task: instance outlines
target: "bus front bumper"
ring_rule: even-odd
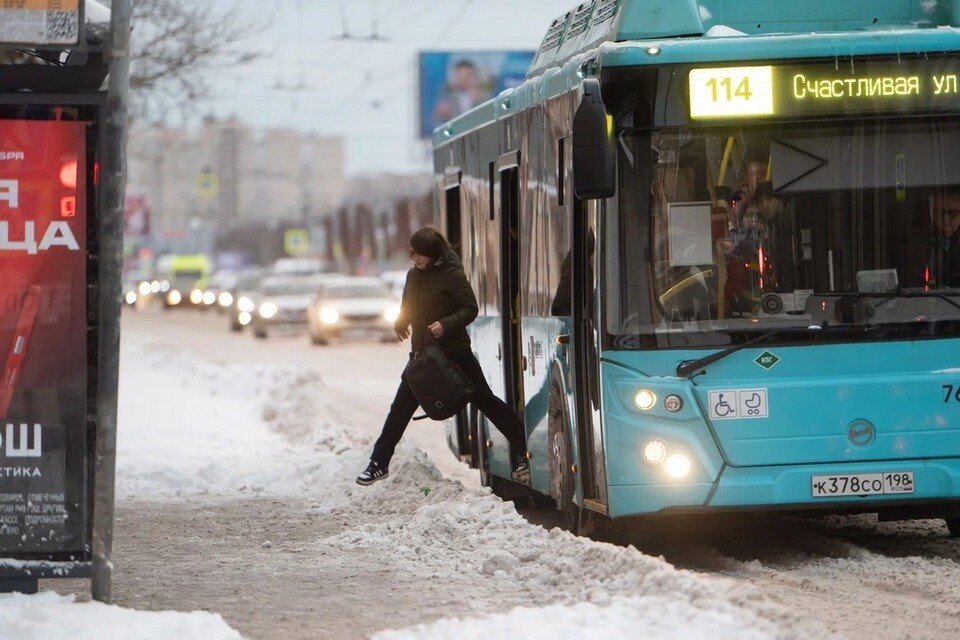
[[[960,502],[960,458],[946,459],[800,465],[772,467],[724,467],[715,483],[668,483],[653,485],[608,486],[609,512],[610,517],[622,517],[678,510],[777,509],[781,508],[843,511],[880,509],[887,505],[938,502]],[[813,476],[863,476],[913,473],[913,492],[858,496],[835,496],[813,497]]]

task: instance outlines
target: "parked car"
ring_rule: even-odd
[[[400,306],[385,283],[380,278],[347,278],[328,282],[323,285],[308,311],[308,331],[311,342],[316,345],[327,345],[331,339],[346,336],[374,337],[384,341],[395,341],[394,322],[400,314]]]
[[[307,328],[307,310],[325,281],[332,277],[321,275],[272,275],[264,278],[259,289],[256,304],[256,311],[253,315],[251,326],[255,337],[263,339],[268,337],[270,332],[277,329],[288,331]]]

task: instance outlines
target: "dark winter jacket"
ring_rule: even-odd
[[[399,332],[408,327],[412,327],[411,350],[416,351],[423,349],[431,337],[428,326],[438,320],[444,328],[444,335],[437,342],[446,353],[453,354],[470,348],[470,340],[465,328],[478,316],[478,305],[473,291],[466,277],[459,257],[450,251],[446,257],[433,263],[426,269],[420,270],[415,267],[408,272],[401,303],[401,313],[395,324],[395,329]]]

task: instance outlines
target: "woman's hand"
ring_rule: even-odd
[[[439,339],[443,337],[444,333],[444,329],[442,324],[438,320],[427,327],[435,339]]]

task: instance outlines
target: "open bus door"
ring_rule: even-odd
[[[520,267],[520,243],[521,236],[519,152],[514,152],[504,156],[497,162],[496,171],[499,182],[499,218],[501,222],[500,235],[501,245],[502,337],[501,357],[503,366],[505,389],[505,402],[522,417],[524,413],[525,399],[523,384],[524,374],[522,347]]]
[[[610,118],[602,101],[599,81],[587,78],[583,85],[583,94],[573,122],[572,162],[574,190],[573,261],[573,318],[574,388],[577,426],[576,433],[583,506],[593,511],[607,513],[607,500],[603,435],[601,419],[600,366],[600,300],[596,294],[601,290],[600,261],[601,236],[598,232],[603,199],[615,196],[615,149]]]

